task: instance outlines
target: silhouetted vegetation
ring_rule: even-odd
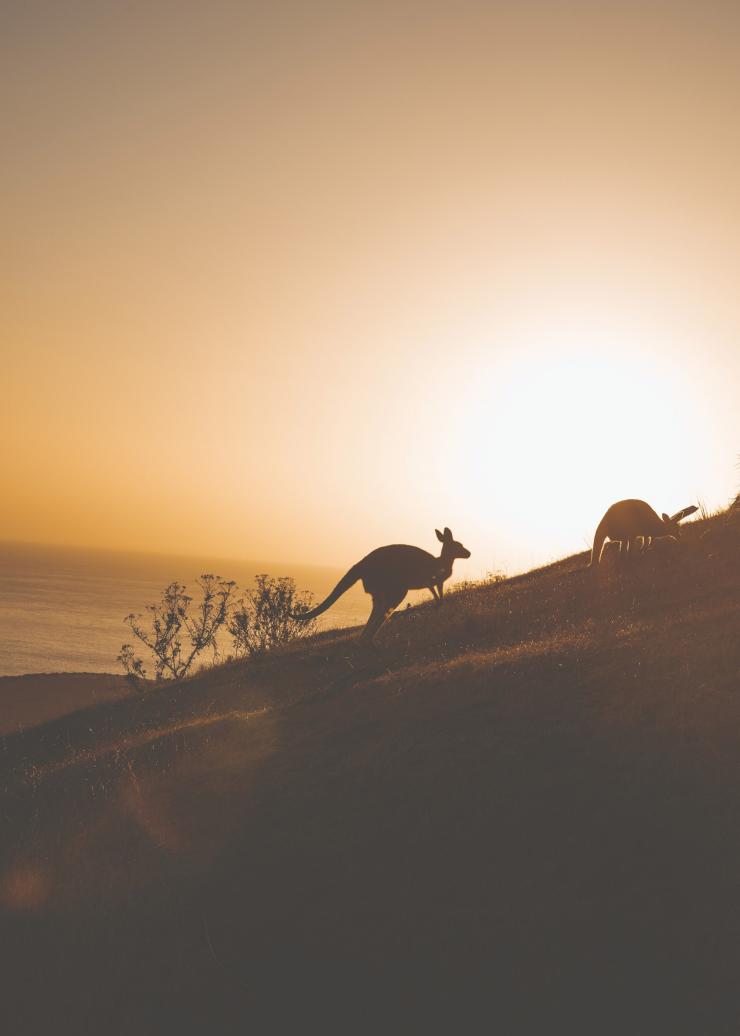
[[[193,598],[187,594],[185,586],[176,582],[170,583],[164,591],[160,601],[146,607],[150,617],[149,629],[144,627],[142,615],[131,613],[125,619],[134,635],[153,655],[155,675],[158,680],[169,678],[179,679],[189,674],[197,658],[206,650],[211,649],[213,661],[217,661],[219,656],[217,634],[226,622],[236,583],[212,574],[203,574],[197,581],[202,595],[194,614],[189,613]],[[127,674],[135,680],[145,679],[146,673],[143,659],[136,655],[132,644],[124,644],[117,658]]]
[[[260,574],[255,577],[255,588],[247,591],[227,616],[226,627],[232,638],[235,657],[256,656],[298,638],[312,634],[316,627],[316,620],[301,618],[310,610],[312,595],[307,592],[298,592],[294,580],[289,577],[272,578],[266,574]]]
[[[145,627],[143,615],[131,613],[125,619],[137,640],[147,648],[153,659],[155,680],[179,679],[189,675],[197,661],[203,661],[203,653],[210,652],[211,662],[216,663],[226,654],[238,658],[256,656],[315,631],[316,621],[301,618],[310,610],[312,594],[298,591],[291,577],[274,578],[264,573],[255,577],[255,587],[236,600],[237,584],[212,574],[203,574],[197,582],[201,592],[201,599],[191,614],[192,597],[187,594],[185,586],[174,581],[166,587],[159,602],[148,606],[149,622]],[[140,687],[148,675],[144,659],[137,655],[134,645],[126,642],[122,647],[117,659],[134,685]],[[226,652],[219,634],[230,634],[233,651]]]

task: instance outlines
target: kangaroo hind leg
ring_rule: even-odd
[[[360,640],[367,643],[372,642],[376,634],[389,617],[393,609],[389,609],[383,600],[379,598],[373,598],[373,604],[370,616],[366,625],[360,636]]]
[[[587,567],[598,566],[601,562],[605,544],[607,537],[606,533],[600,526],[596,532],[592,548],[591,557]]]
[[[364,642],[371,642],[390,616],[406,595],[405,589],[403,592],[373,597],[373,605],[371,614],[360,638]]]

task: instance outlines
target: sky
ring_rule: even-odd
[[[422,2],[78,2],[30,0],[2,5],[0,23],[1,371],[0,538],[348,566],[375,546],[399,541],[435,548],[434,528],[448,525],[473,554],[460,573],[513,572],[585,548],[604,509],[620,497],[639,497],[670,513],[694,501],[718,508],[738,491],[740,348],[740,6],[733,2],[558,3],[553,0]]]

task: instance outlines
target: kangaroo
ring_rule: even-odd
[[[636,540],[642,540],[643,550],[655,538],[668,536],[678,539],[680,535],[679,523],[684,518],[698,510],[697,506],[688,506],[670,517],[664,513],[660,517],[644,500],[621,500],[608,508],[596,530],[591,556],[588,567],[599,564],[603,553],[605,539],[620,542],[620,553],[624,547],[625,553],[636,548]]]
[[[438,605],[442,602],[444,581],[451,576],[454,559],[469,558],[471,553],[460,543],[454,540],[450,529],[446,526],[443,533],[435,529],[436,536],[442,544],[441,555],[437,557],[415,546],[397,544],[380,547],[370,553],[350,569],[324,601],[311,611],[293,617],[303,620],[309,620],[323,613],[343,594],[361,578],[365,592],[371,595],[373,604],[369,619],[360,637],[361,641],[371,641],[409,591],[413,589],[429,589]]]

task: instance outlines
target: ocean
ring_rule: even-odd
[[[340,569],[280,563],[201,558],[8,543],[0,543],[0,675],[64,672],[121,672],[116,657],[123,643],[134,639],[123,617],[132,612],[143,612],[147,605],[156,601],[167,584],[176,580],[193,590],[197,576],[209,571],[236,581],[241,589],[250,588],[257,573],[294,577],[299,590],[312,591],[317,602],[324,598],[344,572]],[[319,619],[321,629],[365,623],[372,604],[358,583]]]

